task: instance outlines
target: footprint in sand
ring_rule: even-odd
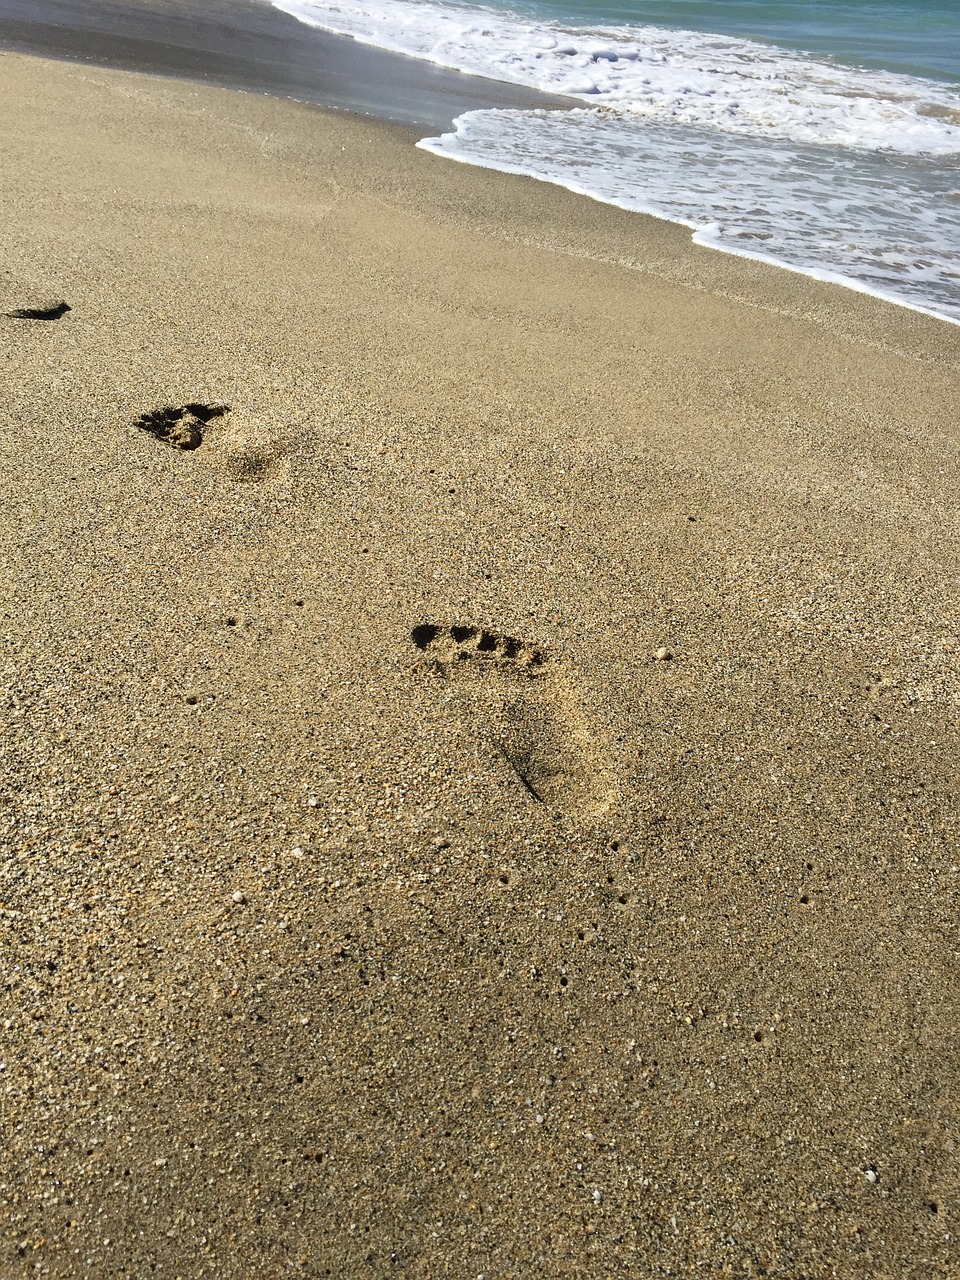
[[[142,414],[135,425],[158,440],[180,450],[191,451],[199,448],[203,443],[207,425],[213,420],[229,413],[230,406],[219,404],[208,405],[196,403],[190,403],[179,408],[166,406]]]
[[[63,299],[55,299],[34,307],[27,307],[19,308],[7,313],[7,318],[19,320],[48,321],[57,320],[70,311],[71,307]]]
[[[204,452],[215,463],[219,463],[234,480],[241,482],[260,482],[275,476],[281,468],[285,452],[279,441],[269,432],[256,424],[227,421],[213,439],[208,439],[208,425],[218,419],[226,419],[231,411],[229,405],[190,403],[178,408],[166,406],[142,414],[134,425],[163,443],[182,451],[195,451],[204,446]]]
[[[440,626],[424,622],[412,628],[411,637],[429,671],[454,686],[467,714],[531,798],[561,816],[598,817],[608,810],[615,797],[614,781],[597,742],[589,732],[574,691],[559,664],[533,644],[469,625]]]

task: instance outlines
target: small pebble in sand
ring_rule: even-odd
[[[245,895],[239,890],[237,890],[232,893],[232,901],[236,904],[243,904],[245,901]]]
[[[864,1172],[864,1176],[869,1183],[874,1184],[878,1181],[878,1174],[875,1168],[869,1167]]]
[[[672,651],[666,647],[659,647],[654,656],[656,660],[665,662],[672,661],[673,657]]]

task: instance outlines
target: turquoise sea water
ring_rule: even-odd
[[[302,21],[435,64],[567,96],[578,103],[572,111],[492,110],[467,112],[449,133],[420,142],[421,147],[454,160],[533,176],[623,207],[656,215],[689,226],[697,242],[841,283],[960,324],[960,0],[789,0],[779,5],[746,0],[505,0],[482,5],[460,0],[272,0]]]
[[[625,3],[611,3],[607,0],[540,0],[509,6],[515,11],[554,21],[581,25],[650,25],[731,35],[833,58],[852,64],[960,83],[960,4],[923,0],[793,0],[772,4],[754,0],[629,0]]]

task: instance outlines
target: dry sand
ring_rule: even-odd
[[[2,1277],[589,1276],[951,1277],[960,1273],[958,1150],[958,396],[959,328],[795,275],[691,247],[686,232],[520,179],[460,167],[412,149],[410,133],[265,98],[10,55],[0,58],[3,128],[0,312],[69,303],[59,320],[0,319],[2,933]]]

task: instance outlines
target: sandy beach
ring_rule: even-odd
[[[687,231],[526,180],[456,165],[414,149],[415,131],[266,96],[11,53],[0,54],[0,443],[0,931],[3,979],[0,1018],[0,1276],[209,1277],[953,1277],[960,1269],[957,759],[960,746],[959,327],[833,286],[691,245]]]
[[[268,0],[0,0],[0,49],[130,71],[197,80],[205,84],[269,94],[426,129],[446,130],[462,111],[489,108],[570,107],[571,100],[451,70],[394,54],[304,24],[271,6]]]

